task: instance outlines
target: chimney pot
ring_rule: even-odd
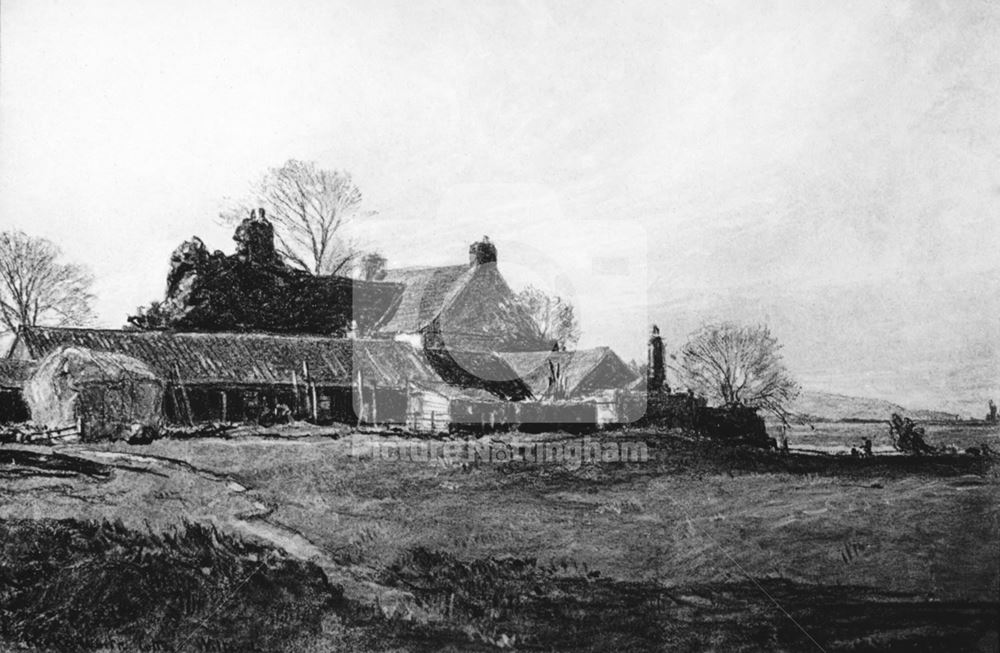
[[[484,236],[482,240],[474,243],[470,246],[469,251],[470,266],[474,267],[480,265],[488,264],[497,262],[497,251],[495,245],[489,240],[488,236]]]
[[[386,275],[385,269],[386,259],[378,253],[371,253],[364,256],[362,260],[362,273],[364,281],[376,281],[384,279]]]

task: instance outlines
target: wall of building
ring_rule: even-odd
[[[408,397],[406,426],[412,431],[422,433],[440,433],[447,432],[451,426],[450,400],[443,395],[434,391],[422,389],[412,389]]]

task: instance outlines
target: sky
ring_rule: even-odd
[[[231,231],[216,220],[228,197],[239,197],[262,172],[292,157],[351,172],[372,215],[354,223],[355,234],[397,266],[464,262],[469,243],[487,234],[498,246],[500,267],[515,288],[531,282],[572,298],[584,328],[581,346],[610,345],[624,358],[643,358],[650,323],[658,323],[671,350],[703,323],[726,320],[767,324],[782,344],[787,366],[805,387],[981,416],[988,398],[1000,396],[1000,4],[988,1],[763,0],[759,2],[671,1],[337,2],[6,0],[0,6],[0,229],[18,228],[58,242],[68,258],[91,266],[101,325],[120,326],[129,312],[163,294],[170,251],[196,234],[214,249],[232,250]]]

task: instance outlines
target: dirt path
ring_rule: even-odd
[[[417,604],[412,594],[378,584],[371,580],[372,569],[346,566],[336,563],[329,553],[297,531],[271,519],[274,508],[254,499],[254,489],[236,481],[227,475],[194,466],[186,461],[160,456],[89,449],[74,445],[70,448],[58,448],[58,456],[109,466],[125,473],[151,474],[175,479],[186,474],[198,476],[218,486],[220,492],[237,495],[250,502],[252,510],[240,512],[219,512],[211,516],[213,523],[225,530],[258,539],[285,551],[294,558],[315,563],[324,571],[331,582],[343,588],[345,598],[367,605],[377,607],[387,614],[398,614],[425,619],[430,618]],[[55,448],[46,448],[48,453],[57,453]]]

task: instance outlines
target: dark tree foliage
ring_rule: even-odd
[[[320,277],[286,265],[274,247],[273,227],[265,217],[254,212],[236,230],[237,251],[231,257],[217,251],[212,254],[198,238],[183,244],[172,255],[165,300],[141,309],[128,320],[134,328],[218,331],[260,331],[276,333],[304,333],[344,336],[355,322],[367,326],[382,315],[392,299],[392,287],[385,284],[364,283],[338,276]]]

